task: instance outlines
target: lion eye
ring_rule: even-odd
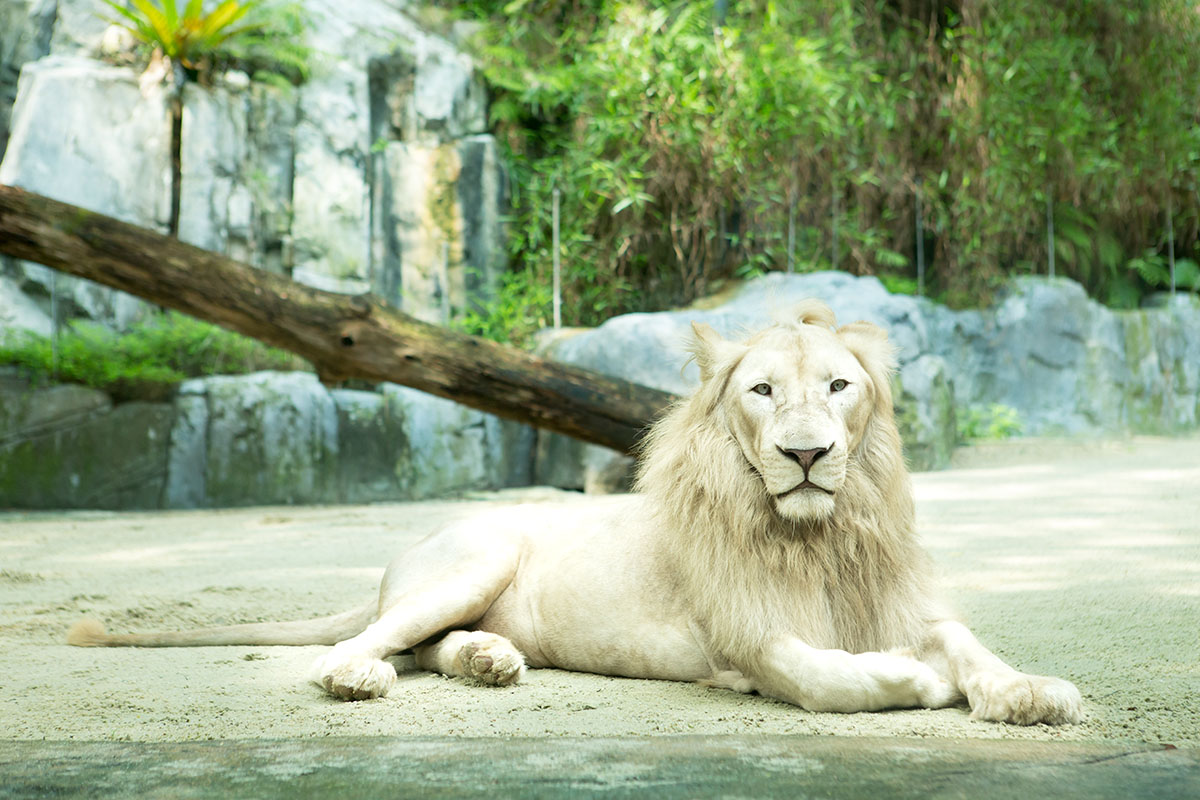
[[[772,389],[770,385],[766,383],[759,383],[750,390],[764,396],[768,396],[772,393]]]
[[[835,393],[843,391],[848,386],[848,382],[843,379],[836,379],[830,385],[830,392]]]

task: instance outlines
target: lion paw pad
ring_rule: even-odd
[[[463,675],[490,685],[510,685],[520,680],[525,670],[524,657],[507,641],[497,636],[495,640],[470,641],[462,646],[458,655]]]

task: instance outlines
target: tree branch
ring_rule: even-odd
[[[398,311],[369,295],[349,296],[312,288],[121,221],[12,187],[0,185],[0,253],[39,263],[149,300],[293,352],[313,362],[323,383],[353,378],[401,383],[484,411],[625,452],[633,447],[648,424],[674,399],[673,395],[587,370],[550,361],[511,347],[430,325]]]

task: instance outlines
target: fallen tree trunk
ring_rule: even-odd
[[[668,405],[673,395],[587,370],[557,363],[502,345],[428,324],[402,313],[368,295],[351,296],[318,290],[118,220],[11,187],[0,185],[0,253],[35,262],[118,289],[296,353],[314,364],[322,381],[328,384],[351,378],[400,383],[504,417],[626,452],[633,447],[650,421]]]

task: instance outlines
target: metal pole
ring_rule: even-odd
[[[556,185],[552,193],[552,235],[553,257],[553,324],[556,329],[562,327],[561,310],[561,274],[560,251],[560,190]]]
[[[922,212],[921,206],[920,183],[918,179],[914,195],[915,201],[915,224],[917,271],[917,290],[918,296],[924,296],[925,273]]]
[[[443,325],[449,324],[451,312],[450,300],[449,263],[449,252],[450,246],[448,240],[443,240],[442,255],[439,278],[441,283],[441,309]]]
[[[59,372],[59,341],[60,329],[58,307],[58,283],[57,272],[51,271],[50,313],[52,325],[51,336],[51,349],[52,353],[51,368],[51,376],[57,379]]]
[[[787,273],[792,274],[794,270],[795,228],[795,218],[796,194],[793,190],[789,198],[788,230],[787,235]]]
[[[1167,218],[1168,240],[1168,250],[1170,273],[1170,292],[1173,297],[1176,292],[1176,272],[1173,233],[1173,218],[1172,199],[1169,187],[1168,186],[1167,199]]]
[[[838,257],[838,203],[836,177],[831,174],[831,204],[832,226],[832,268],[836,270],[839,262]]]
[[[1053,207],[1052,198],[1048,188],[1047,190],[1046,199],[1047,233],[1048,237],[1048,273],[1050,278],[1055,278],[1055,250],[1054,245],[1055,241],[1054,230]]]

